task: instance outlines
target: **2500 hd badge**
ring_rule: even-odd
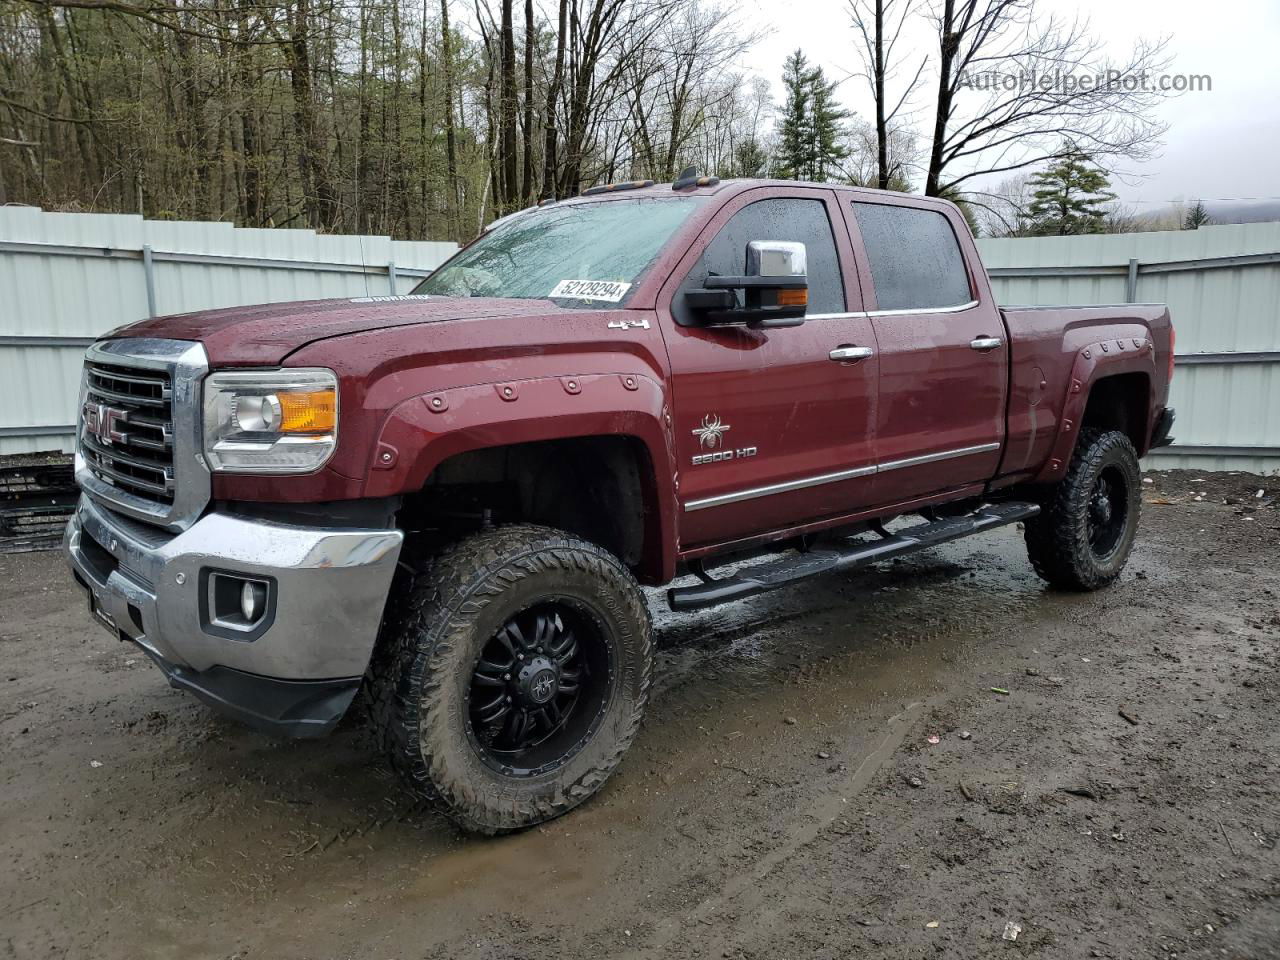
[[[731,449],[705,454],[692,456],[692,465],[701,465],[738,459],[743,459],[756,456],[758,451],[755,446],[735,449]]]

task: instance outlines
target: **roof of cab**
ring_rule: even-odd
[[[726,179],[704,186],[691,186],[673,190],[672,183],[660,182],[640,187],[626,186],[620,189],[605,191],[587,196],[575,196],[555,203],[599,202],[639,197],[735,195],[744,191],[764,187],[790,188],[801,187],[826,189],[855,194],[870,199],[878,197],[889,197],[897,199],[909,199],[922,205],[951,207],[953,203],[945,199],[845,184],[775,179]]]
[[[502,223],[536,210],[577,204],[608,202],[638,198],[660,198],[684,196],[720,196],[725,199],[748,190],[764,187],[789,188],[801,187],[827,189],[856,195],[871,201],[881,197],[909,201],[912,206],[940,208],[953,208],[953,202],[941,198],[842,184],[776,179],[736,179],[718,180],[710,178],[715,181],[704,185],[693,185],[674,189],[670,182],[659,182],[641,186],[623,182],[615,189],[553,201],[545,200],[537,205],[522,209],[492,222],[485,228],[485,232]]]

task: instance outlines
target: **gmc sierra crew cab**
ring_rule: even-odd
[[[87,350],[75,455],[81,495],[64,547],[93,616],[115,636],[140,645],[174,685],[258,727],[297,737],[326,734],[358,699],[404,783],[469,829],[490,833],[530,826],[566,812],[600,789],[636,735],[651,684],[653,640],[642,584],[664,585],[676,611],[723,603],[1021,521],[1034,569],[1055,587],[1091,591],[1117,579],[1134,543],[1140,504],[1139,456],[1169,440],[1173,330],[1163,305],[1000,308],[961,213],[948,201],[841,186],[762,181],[723,182],[691,173],[672,184],[632,183],[599,187],[501,219],[407,295],[267,305],[151,319],[112,332]]]

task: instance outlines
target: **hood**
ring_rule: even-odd
[[[202,342],[214,368],[235,365],[260,366],[279,364],[290,354],[309,343],[377,329],[453,320],[560,313],[561,309],[550,301],[422,296],[377,296],[351,299],[306,301],[227,308],[149,319],[111,331],[108,338],[155,337]]]

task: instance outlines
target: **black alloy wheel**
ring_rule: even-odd
[[[1098,559],[1105,560],[1113,553],[1123,537],[1128,519],[1128,490],[1119,467],[1113,465],[1104,468],[1097,478],[1090,497],[1087,519],[1089,545]]]
[[[555,769],[570,759],[590,737],[603,713],[614,659],[608,637],[590,615],[563,598],[539,604],[510,618],[484,647],[474,665],[468,696],[468,733],[482,760],[507,776],[535,776]]]

